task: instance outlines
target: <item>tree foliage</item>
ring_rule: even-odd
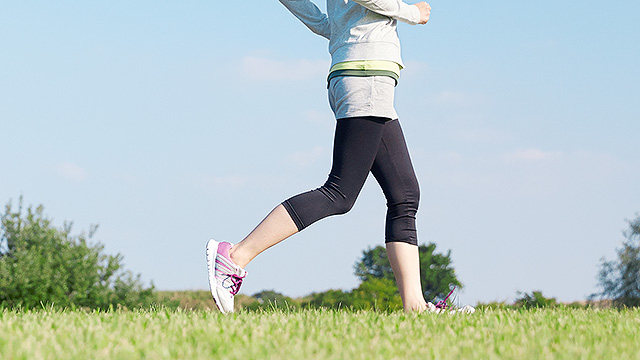
[[[419,246],[420,268],[420,275],[422,288],[426,299],[428,300],[444,298],[450,290],[451,286],[463,287],[461,283],[457,278],[452,264],[451,253],[450,249],[446,254],[435,253],[436,246],[433,242],[428,244]],[[390,280],[395,287],[395,278],[388,259],[386,249],[382,246],[377,246],[363,251],[362,258],[354,266],[356,276],[364,281],[373,278]]]
[[[363,251],[361,259],[354,265],[355,274],[361,281],[365,281],[371,278],[379,278],[388,279],[395,282],[395,278],[388,258],[386,249],[382,246],[377,246],[374,248],[369,248]]]
[[[134,307],[148,305],[154,298],[154,286],[144,287],[139,276],[123,269],[123,258],[120,254],[112,255],[104,254],[104,245],[89,242],[97,229],[94,225],[87,234],[71,235],[71,223],[66,223],[62,229],[55,228],[51,221],[44,216],[44,206],[29,207],[24,212],[21,199],[16,210],[9,201],[1,218],[0,239],[0,306],[30,308],[43,306],[100,308],[105,309],[114,306]]]
[[[611,260],[601,259],[601,267],[599,273],[599,285],[601,292],[594,294],[594,297],[601,297],[613,300],[614,305],[619,306],[636,307],[640,306],[640,215],[635,219],[627,222],[630,227],[623,234],[626,240],[622,243],[622,248],[617,249],[617,259]]]

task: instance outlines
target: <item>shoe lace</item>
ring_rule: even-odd
[[[436,308],[445,310],[448,307],[447,302],[448,299],[456,289],[456,286],[454,286],[452,290],[449,293],[443,300],[438,302],[435,306]]]
[[[230,287],[229,287],[231,291],[229,292],[233,295],[235,295],[238,293],[241,286],[244,278],[246,276],[240,276],[236,274],[230,274],[228,278],[231,282],[232,283]]]

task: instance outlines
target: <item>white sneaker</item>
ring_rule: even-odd
[[[457,309],[455,309],[456,312],[464,314],[473,314],[476,310],[475,308],[469,305],[465,305],[464,307]]]
[[[427,312],[438,314],[443,313],[454,314],[458,313],[465,314],[472,314],[476,311],[474,307],[467,305],[461,308],[456,308],[448,307],[444,308],[442,307],[438,307],[429,301],[427,304]]]
[[[433,303],[429,302],[427,302],[427,311],[431,313],[435,313],[437,314],[445,310],[442,309],[437,307],[436,307]]]
[[[455,308],[450,306],[447,301],[457,287],[454,286],[445,298],[441,301],[436,304],[430,303],[432,302],[427,303],[427,311],[438,314],[443,313],[455,314],[456,313],[471,314],[475,312],[475,308],[469,305],[467,305],[462,308]]]
[[[214,301],[221,312],[226,313],[234,312],[234,297],[238,292],[244,278],[248,273],[232,261],[229,255],[229,250],[233,245],[227,242],[217,242],[212,239],[206,244],[206,251],[209,285]]]

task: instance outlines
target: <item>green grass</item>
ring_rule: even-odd
[[[185,311],[163,310],[92,312],[47,310],[29,311],[0,310],[0,359],[158,359],[162,358],[201,359],[545,359],[640,359],[640,310],[592,310],[560,308],[528,311],[498,310],[479,311],[471,315],[406,315],[402,313],[350,312],[345,311],[243,312],[227,316],[208,310]]]

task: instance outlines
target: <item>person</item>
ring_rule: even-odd
[[[396,22],[401,21],[412,25],[425,24],[429,21],[431,8],[425,1],[409,5],[401,0],[327,0],[327,15],[309,0],[279,0],[282,4],[313,32],[328,39],[331,64],[327,81],[329,103],[336,119],[332,164],[328,178],[322,187],[289,198],[274,208],[254,230],[236,245],[226,242],[209,241],[206,246],[209,283],[213,298],[218,308],[225,313],[234,311],[234,299],[247,273],[244,269],[249,262],[262,252],[325,217],[348,212],[352,207],[370,171],[380,185],[387,201],[385,240],[388,257],[396,280],[405,312],[420,312],[433,309],[434,305],[425,301],[421,288],[416,226],[415,220],[419,201],[419,187],[394,105],[394,90],[403,66]]]

